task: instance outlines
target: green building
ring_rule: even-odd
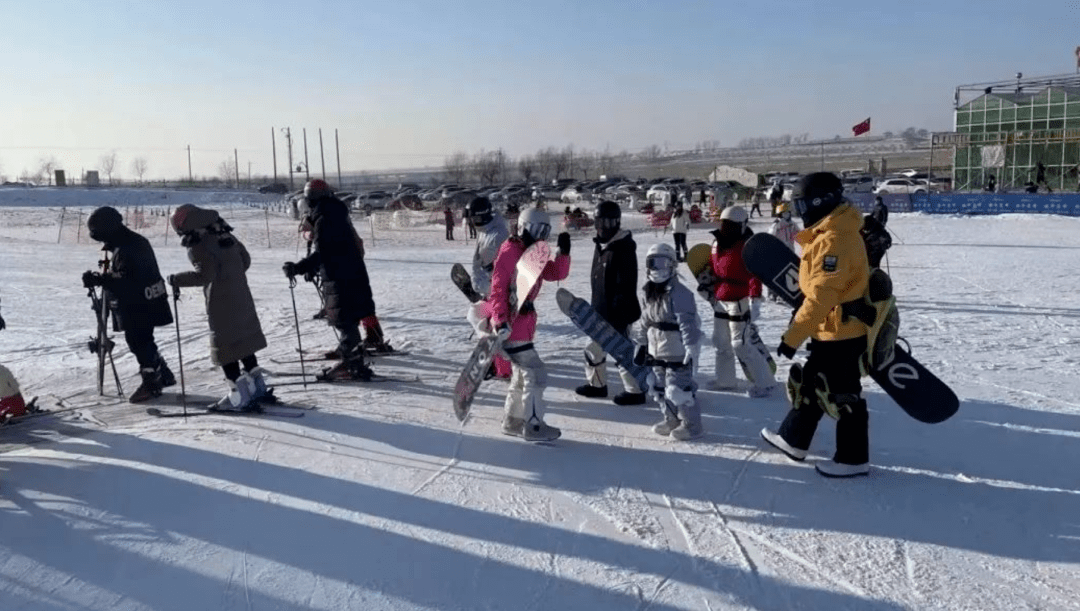
[[[939,139],[953,147],[953,189],[962,191],[984,189],[992,174],[996,179],[998,190],[1014,192],[1023,190],[1026,184],[1037,180],[1037,163],[1044,164],[1046,186],[1056,191],[1075,191],[1080,189],[1078,172],[1080,161],[1080,74],[1023,79],[1018,73],[1016,80],[960,86],[956,88],[954,133]],[[978,96],[961,104],[962,97]]]

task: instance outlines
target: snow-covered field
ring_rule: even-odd
[[[961,610],[1080,609],[1080,399],[1077,290],[1080,219],[1047,216],[949,217],[893,215],[896,243],[888,258],[913,354],[958,391],[962,409],[947,423],[926,426],[910,419],[868,379],[873,473],[867,479],[833,481],[764,447],[757,434],[785,414],[785,401],[702,391],[706,438],[683,445],[650,433],[658,411],[577,399],[584,339],[556,309],[551,285],[541,295],[538,345],[550,368],[549,419],[565,436],[550,448],[499,435],[504,383],[487,382],[465,427],[451,414],[451,386],[472,347],[463,298],[447,279],[451,262],[470,260],[471,244],[444,241],[439,224],[397,229],[386,219],[357,219],[383,325],[393,344],[411,354],[377,361],[375,371],[404,380],[360,386],[286,386],[277,392],[290,402],[318,407],[299,419],[207,417],[161,421],[115,397],[95,393],[95,359],[84,347],[95,326],[80,274],[96,265],[98,249],[77,226],[98,203],[145,204],[141,231],[152,240],[165,275],[189,268],[186,255],[157,212],[187,201],[218,207],[254,256],[250,279],[270,346],[259,357],[270,370],[293,371],[296,340],[290,294],[280,264],[296,258],[295,222],[256,206],[274,199],[202,194],[37,190],[0,190],[0,298],[8,329],[0,333],[0,361],[16,373],[27,395],[60,412],[0,430],[0,610],[439,609]],[[208,361],[202,296],[191,290],[178,305],[188,400],[206,403],[223,393],[222,375]],[[314,289],[302,282],[296,293],[305,348],[326,349],[334,343],[332,330],[310,317],[319,307]],[[587,298],[591,244],[584,233],[574,240],[572,276],[562,284]],[[790,315],[786,308],[767,303],[760,326],[767,345],[775,345]],[[117,363],[127,393],[137,386],[136,365],[120,339]],[[814,458],[831,456],[834,432],[826,419],[811,450]],[[171,325],[156,332],[163,353],[176,371],[176,330]],[[637,251],[671,237],[640,230]],[[689,243],[707,241],[706,227],[694,228]],[[712,350],[704,350],[703,374],[712,370]]]

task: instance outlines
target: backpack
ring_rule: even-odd
[[[883,224],[878,219],[871,215],[866,215],[860,233],[863,239],[866,248],[868,259],[872,267],[877,267],[883,257],[892,244],[891,236]]]

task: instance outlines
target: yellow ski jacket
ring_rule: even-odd
[[[802,248],[799,275],[799,286],[805,297],[782,338],[785,344],[797,348],[808,338],[825,341],[837,341],[865,336],[868,332],[865,324],[853,317],[843,320],[840,304],[861,298],[866,294],[870,271],[864,243],[859,231],[863,223],[862,214],[849,203],[843,203],[819,222],[799,232],[795,238]]]

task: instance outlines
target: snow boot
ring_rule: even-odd
[[[783,453],[789,458],[794,461],[801,462],[807,457],[807,450],[796,448],[790,445],[780,434],[773,432],[764,427],[760,433],[761,437],[769,444]]]
[[[672,410],[665,408],[664,411],[664,419],[656,424],[652,428],[653,432],[662,436],[668,436],[677,428],[682,424],[678,417]]]
[[[257,409],[257,405],[252,401],[252,397],[250,393],[250,381],[245,379],[247,375],[243,375],[236,381],[227,380],[230,391],[221,399],[210,407],[211,410],[218,411],[253,411]]]
[[[128,399],[130,403],[137,403],[144,402],[161,395],[163,386],[161,379],[161,375],[156,368],[144,368],[139,371],[142,378],[142,382],[135,392],[130,395]]]
[[[509,436],[522,437],[524,433],[524,427],[525,423],[523,419],[506,416],[503,421],[502,426],[502,433]]]
[[[704,434],[703,427],[701,421],[700,409],[695,401],[678,409],[681,421],[680,425],[671,431],[670,436],[675,439],[681,441],[687,441],[699,438]]]
[[[334,349],[323,354],[323,358],[326,360],[341,360],[341,354],[340,349]]]
[[[575,390],[575,393],[580,396],[590,398],[606,398],[608,395],[608,389],[606,385],[602,386],[594,386],[590,384],[579,385]]]
[[[363,350],[358,346],[350,352],[347,358],[325,371],[316,379],[330,381],[370,381],[375,373],[364,363]]]
[[[840,463],[830,460],[817,462],[815,468],[821,475],[831,478],[848,478],[860,476],[865,476],[869,474],[869,463],[865,463],[856,465]]]
[[[646,403],[646,393],[642,392],[637,393],[627,392],[624,391],[617,394],[613,399],[613,404],[621,406],[625,406],[642,405]]]
[[[561,430],[557,428],[548,425],[538,418],[534,417],[524,424],[522,438],[527,441],[536,442],[553,441],[557,439],[561,436]]]
[[[273,394],[273,390],[268,387],[264,376],[265,370],[261,367],[256,367],[250,371],[246,372],[239,378],[246,383],[252,401],[264,401],[272,403],[277,401]]]
[[[325,319],[327,315],[325,307],[324,307],[318,311],[315,315],[313,315],[312,319],[315,320]]]

